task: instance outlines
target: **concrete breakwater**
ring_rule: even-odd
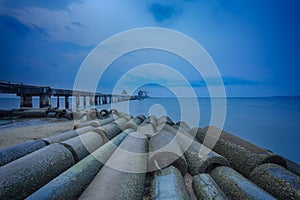
[[[215,146],[205,155],[199,153],[200,148],[209,150],[205,143],[204,137],[210,137],[210,132],[218,128],[191,128],[183,121],[175,123],[168,116],[160,117],[139,115],[134,117],[129,114],[116,111],[81,110],[71,114],[75,120],[74,130],[70,130],[57,135],[30,141],[6,148],[0,150],[0,199],[132,199],[140,199],[144,198],[157,199],[293,199],[300,199],[300,169],[299,165],[267,150],[250,143],[229,133],[223,131]],[[188,177],[193,177],[191,186],[184,180]]]

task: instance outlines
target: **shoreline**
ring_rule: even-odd
[[[12,120],[12,122],[0,126],[0,149],[4,148],[24,142],[32,140],[51,136],[59,134],[69,130],[72,130],[74,126],[74,121],[72,120],[57,119],[49,118],[33,118],[29,119],[24,119]]]

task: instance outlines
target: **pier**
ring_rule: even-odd
[[[52,96],[56,97],[57,101],[56,107],[59,107],[60,98],[64,96],[65,102],[65,108],[69,109],[70,105],[69,100],[70,102],[70,97],[75,97],[76,109],[80,106],[81,98],[83,101],[83,107],[86,107],[88,102],[90,106],[91,105],[101,105],[124,101],[133,100],[137,98],[126,94],[105,94],[97,92],[96,93],[87,91],[81,91],[65,89],[60,89],[52,88],[49,86],[43,86],[27,85],[20,82],[0,81],[0,93],[11,94],[15,94],[20,97],[20,107],[28,107],[33,108],[32,99],[33,96],[39,96],[39,108],[51,107],[51,98]]]

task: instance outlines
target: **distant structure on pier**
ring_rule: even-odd
[[[149,92],[141,90],[139,90],[138,93],[137,97],[139,97],[136,99],[140,100],[144,100],[144,99],[149,97]]]

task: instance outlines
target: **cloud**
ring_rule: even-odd
[[[53,10],[59,10],[66,9],[69,4],[76,2],[80,2],[80,0],[53,0],[49,1],[33,0],[16,0],[18,1],[10,0],[2,0],[0,1],[3,6],[10,8],[17,8],[32,7],[36,7],[45,8]]]
[[[148,5],[148,10],[150,11],[157,22],[164,22],[164,21],[172,18],[176,16],[181,12],[181,8],[178,5],[174,4],[167,4],[157,3],[152,3]]]

